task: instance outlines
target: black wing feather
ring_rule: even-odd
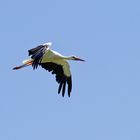
[[[67,81],[64,81],[63,85],[62,94],[63,98],[65,94],[66,82]]]
[[[38,65],[41,61],[44,54],[45,54],[46,46],[40,45],[38,47],[28,50],[29,53],[29,57],[31,55],[32,60],[33,58],[33,64],[32,62],[33,69],[35,69],[39,66]]]
[[[59,86],[58,90],[58,94],[60,94],[62,87],[63,83],[60,83]]]
[[[70,98],[70,94],[72,89],[72,77],[70,77],[72,76],[68,77],[67,82],[68,86],[69,84],[68,89],[68,95]]]
[[[62,91],[62,96],[64,97],[65,94],[66,84],[68,85],[68,95],[70,98],[70,94],[72,89],[72,83],[71,76],[69,77],[65,76],[62,66],[52,62],[48,62],[46,63],[40,63],[39,66],[40,64],[42,68],[45,68],[43,69],[50,71],[48,72],[52,72],[52,74],[56,74],[56,81],[59,83],[58,94]]]
[[[32,55],[33,55],[42,48],[45,46],[42,45],[40,45],[36,47],[29,50],[28,49],[29,56]]]

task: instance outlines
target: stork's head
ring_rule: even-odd
[[[80,61],[86,61],[82,59],[73,55],[71,56],[71,60]]]
[[[52,46],[52,42],[46,42],[48,43],[44,43],[43,46],[51,47]]]

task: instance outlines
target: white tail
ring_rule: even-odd
[[[28,64],[32,62],[34,60],[30,59],[25,59],[27,60],[23,60],[22,63],[24,64]]]
[[[17,70],[22,68],[28,66],[32,65],[33,61],[32,59],[28,59],[23,61],[23,65],[17,66],[13,68],[13,70]]]

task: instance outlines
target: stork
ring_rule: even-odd
[[[17,70],[22,68],[28,66],[32,65],[34,71],[39,66],[40,66],[46,70],[50,72],[52,72],[52,74],[55,74],[56,80],[58,82],[59,86],[58,90],[58,94],[60,94],[62,90],[62,94],[63,98],[65,94],[66,85],[68,86],[67,91],[68,89],[68,95],[70,98],[70,94],[72,90],[72,78],[70,70],[70,67],[67,61],[68,60],[84,61],[84,60],[72,55],[73,56],[64,56],[59,53],[55,51],[50,49],[51,45],[52,47],[52,42],[48,42],[44,44],[43,44],[29,50],[28,51],[30,58],[23,61],[23,64],[19,66],[14,67],[13,70]]]

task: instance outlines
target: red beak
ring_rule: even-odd
[[[80,58],[76,57],[75,60],[80,61],[84,61],[82,62],[86,61]]]

